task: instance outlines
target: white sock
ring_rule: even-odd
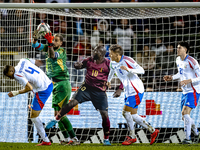
[[[68,142],[72,139],[69,137],[67,138],[65,138],[65,142]]]
[[[72,138],[72,141],[79,141],[77,137],[76,136]]]
[[[37,131],[41,137],[44,142],[50,142],[46,134],[42,123],[40,119],[38,118],[40,117],[35,117],[37,118],[31,118],[31,119],[34,123],[36,127]]]
[[[190,117],[191,124],[191,128],[193,131],[195,135],[199,135],[199,132],[195,124],[193,119]]]
[[[130,112],[126,111],[125,112],[123,109],[122,114],[126,120],[129,127],[130,132],[130,136],[133,138],[136,138],[135,132],[134,121],[133,120]]]
[[[140,125],[145,128],[151,133],[152,133],[156,130],[151,126],[141,117],[137,114],[133,114],[132,117],[134,121]]]
[[[190,140],[191,132],[191,119],[189,115],[190,114],[186,114],[185,116],[184,114],[184,129],[185,135],[187,140]]]

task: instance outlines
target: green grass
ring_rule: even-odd
[[[0,150],[168,150],[166,149],[173,150],[189,150],[196,149],[196,150],[200,149],[200,144],[187,145],[177,144],[166,144],[156,143],[152,145],[146,144],[134,144],[127,146],[123,146],[120,144],[112,144],[112,146],[104,146],[101,144],[82,144],[79,146],[64,146],[56,144],[52,144],[51,146],[42,146],[38,147],[34,145],[36,145],[36,143],[0,143]]]

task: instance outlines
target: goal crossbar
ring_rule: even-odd
[[[182,8],[187,8],[189,7],[198,8],[200,7],[200,3],[182,2],[175,2],[177,3],[171,2],[159,2],[157,3],[81,3],[83,4],[77,3],[60,3],[54,4],[56,3],[50,4],[52,3],[33,3],[35,4],[27,3],[20,4],[18,3],[1,3],[0,6],[2,8],[19,8],[34,9],[53,8],[63,8],[80,9],[99,8],[173,8],[177,7]]]

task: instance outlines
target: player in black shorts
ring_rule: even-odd
[[[106,58],[105,59],[106,49],[102,46],[97,46],[93,51],[92,56],[86,59],[85,59],[81,62],[76,62],[74,66],[77,70],[78,69],[86,68],[87,72],[86,74],[85,81],[79,88],[73,96],[71,100],[67,105],[63,106],[56,118],[58,120],[64,115],[67,113],[74,107],[79,103],[85,102],[87,101],[91,101],[96,109],[99,111],[102,117],[102,123],[104,134],[104,145],[111,145],[109,141],[110,125],[110,121],[108,115],[108,104],[106,92],[107,86],[107,81],[110,70],[110,60]],[[123,88],[123,85],[121,84],[118,90],[114,93],[114,97],[119,97]]]

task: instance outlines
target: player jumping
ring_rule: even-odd
[[[117,45],[112,45],[109,50],[109,55],[111,59],[110,68],[110,73],[108,77],[108,87],[110,87],[110,82],[114,74],[115,73],[121,81],[122,82],[125,89],[125,100],[124,98],[125,104],[122,113],[122,114],[126,120],[129,127],[130,133],[130,135],[126,137],[126,140],[121,144],[124,145],[130,145],[131,143],[135,143],[137,139],[136,138],[134,125],[134,121],[138,124],[142,126],[152,133],[151,136],[151,140],[150,144],[152,145],[154,142],[159,132],[159,130],[155,129],[146,122],[142,117],[137,114],[138,106],[141,103],[144,92],[144,87],[142,82],[139,78],[137,74],[144,74],[144,69],[135,62],[131,57],[125,56],[123,55],[123,51],[122,47],[116,44]]]
[[[26,92],[32,91],[35,95],[32,101],[31,107],[30,118],[35,125],[37,130],[43,141],[39,144],[37,146],[47,145],[51,145],[51,143],[48,138],[46,134],[42,123],[39,117],[38,117],[40,113],[43,108],[45,103],[51,94],[51,93],[53,89],[53,84],[41,69],[34,65],[36,61],[27,59],[21,59],[17,66],[15,67],[8,65],[4,66],[3,74],[11,79],[14,79],[24,86],[25,88],[18,91],[12,91],[8,93],[8,97],[13,97],[19,94],[28,93]]]
[[[189,46],[187,42],[180,42],[177,47],[177,56],[176,62],[178,69],[178,73],[175,75],[167,75],[163,77],[165,81],[177,80],[178,79],[181,81],[180,84],[183,91],[181,102],[181,105],[182,117],[184,121],[184,130],[186,138],[181,142],[184,144],[192,144],[192,142],[190,138],[191,134],[191,128],[193,131],[195,136],[194,141],[194,143],[198,143],[199,139],[199,132],[195,124],[193,119],[190,116],[190,114],[191,110],[197,106],[200,93],[200,68],[198,62],[192,57],[187,54],[189,51]]]
[[[32,47],[47,53],[46,54],[46,66],[47,76],[54,82],[53,89],[52,106],[54,109],[54,115],[56,116],[61,107],[67,104],[69,101],[71,94],[71,85],[69,81],[69,76],[68,69],[66,65],[67,56],[66,55],[66,50],[63,48],[61,46],[63,42],[63,37],[59,34],[55,34],[53,37],[51,33],[47,33],[44,37],[48,40],[48,45],[46,44],[38,43],[37,40],[39,36],[37,30],[35,30],[34,33],[33,38],[34,36]],[[60,142],[63,145],[78,145],[81,143],[80,142],[77,138],[70,122],[67,116],[63,116],[58,123],[60,129],[65,138],[65,140]],[[54,119],[53,121],[48,123],[47,125],[48,129],[57,123]],[[40,67],[43,63],[42,61],[36,60],[36,64]]]
[[[85,59],[81,62],[76,62],[74,66],[77,70],[78,69],[86,68],[87,70],[85,81],[79,88],[73,96],[71,100],[67,105],[63,106],[56,118],[58,120],[64,115],[67,113],[75,106],[79,103],[82,103],[87,101],[91,101],[96,109],[100,112],[102,119],[102,123],[104,134],[104,145],[111,145],[109,140],[110,126],[110,121],[108,115],[108,104],[107,97],[106,93],[107,85],[106,86],[108,75],[110,70],[109,63],[110,65],[110,60],[106,58],[105,59],[106,49],[102,46],[97,46],[93,51],[92,56],[86,59]],[[114,97],[119,97],[123,88],[121,85],[120,88],[115,92]]]

